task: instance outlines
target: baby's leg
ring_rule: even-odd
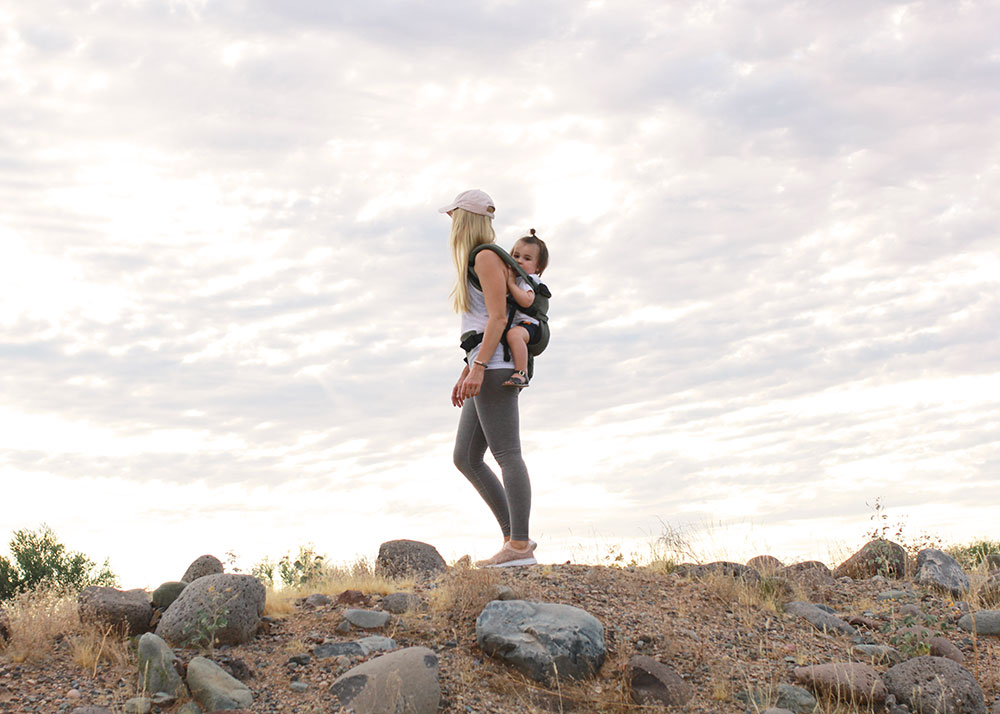
[[[511,326],[507,333],[507,342],[510,349],[515,369],[526,373],[528,360],[528,347],[529,335],[527,330],[521,326]]]

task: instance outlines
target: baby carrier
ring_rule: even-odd
[[[528,378],[532,378],[534,357],[544,351],[549,341],[550,335],[547,312],[551,294],[546,285],[531,278],[511,255],[495,243],[486,243],[475,247],[469,256],[468,274],[469,280],[476,289],[481,291],[481,284],[474,270],[475,257],[483,249],[491,250],[495,253],[523,279],[533,288],[534,298],[532,305],[528,307],[520,307],[509,294],[507,298],[508,312],[506,324],[501,341],[505,361],[512,359],[506,339],[507,332],[512,325],[515,314],[519,311],[538,320],[538,333],[536,339],[528,344]],[[461,346],[467,354],[483,340],[483,332],[468,331],[461,336]]]

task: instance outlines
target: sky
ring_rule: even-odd
[[[458,415],[448,396],[462,366],[446,217],[436,211],[462,190],[481,187],[495,199],[497,240],[507,248],[532,227],[549,244],[552,339],[520,401],[522,442],[533,485],[532,532],[542,562],[605,562],[682,540],[704,558],[744,559],[760,553],[838,563],[882,524],[902,525],[911,543],[927,535],[950,543],[993,537],[1000,459],[1000,38],[1000,2],[559,1],[329,3],[323,0],[99,0],[75,2],[0,0],[0,550],[13,531],[49,525],[69,548],[109,562],[127,588],[178,579],[193,558],[210,552],[243,568],[310,543],[336,563],[374,557],[382,541],[405,537],[434,544],[446,559],[489,556],[499,544],[498,526],[450,458]]]

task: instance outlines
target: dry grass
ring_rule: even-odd
[[[91,623],[81,625],[80,631],[70,636],[70,642],[73,662],[85,670],[91,672],[91,676],[96,676],[99,665],[103,662],[115,669],[130,669],[136,661],[130,645],[128,636],[119,629],[109,626],[102,626]]]
[[[475,570],[455,570],[448,573],[439,587],[431,593],[430,606],[435,613],[447,613],[450,618],[457,620],[474,619],[490,601],[496,599],[499,578],[496,572],[486,569]]]
[[[5,605],[9,620],[10,639],[4,646],[4,651],[11,661],[18,663],[43,660],[49,657],[57,641],[67,634],[79,630],[80,624],[75,597],[59,589],[42,588],[17,595]]]

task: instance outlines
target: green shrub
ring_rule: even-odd
[[[68,551],[49,527],[43,524],[36,532],[25,529],[15,531],[9,545],[12,561],[0,555],[0,601],[7,600],[19,593],[33,589],[43,584],[57,586],[71,590],[81,590],[90,585],[115,586],[118,579],[111,570],[107,559],[99,568],[84,553]]]
[[[950,548],[948,552],[965,568],[970,570],[975,568],[985,561],[990,554],[995,554],[1000,553],[1000,542],[990,541],[986,539],[978,540],[966,545]]]

